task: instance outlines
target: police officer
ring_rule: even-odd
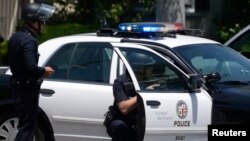
[[[130,77],[128,73],[119,76],[115,81],[113,87],[113,92],[115,100],[114,99],[114,104],[113,106],[116,114],[115,115],[115,120],[111,121],[107,128],[107,131],[112,138],[112,141],[137,141],[136,126],[137,96],[135,91]]]
[[[8,47],[9,63],[12,74],[11,82],[12,94],[14,98],[15,104],[16,113],[19,118],[18,132],[15,141],[33,141],[35,127],[36,125],[36,118],[38,109],[39,95],[40,86],[42,82],[42,78],[50,76],[54,71],[50,66],[43,67],[39,67],[38,64],[39,55],[38,52],[38,44],[36,38],[37,35],[41,33],[41,30],[45,24],[45,22],[53,13],[55,9],[53,6],[48,5],[44,4],[32,3],[23,7],[22,12],[22,18],[25,24],[24,28],[20,31],[13,34],[9,41]]]
[[[113,88],[114,100],[114,104],[113,106],[115,111],[114,120],[110,122],[107,128],[107,130],[108,134],[112,137],[112,141],[137,141],[136,121],[137,107],[137,94],[131,79],[130,76],[126,70],[126,73],[117,77],[117,78],[114,82]],[[152,70],[150,66],[154,64],[155,62],[153,59],[146,55],[141,53],[132,53],[129,57],[129,61],[133,70],[134,70],[136,76],[139,81],[143,79],[145,79],[146,75],[149,75],[150,70],[152,73]],[[150,89],[151,89],[156,86],[155,85],[154,83],[153,85],[145,86],[145,88]]]

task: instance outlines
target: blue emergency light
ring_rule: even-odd
[[[165,25],[162,23],[123,23],[119,24],[119,31],[124,32],[137,32],[141,33],[156,32],[162,32],[166,31],[166,25]]]
[[[175,38],[176,36],[176,34],[191,35],[196,36],[203,36],[204,31],[200,29],[184,29],[184,28],[183,24],[179,23],[172,23],[154,22],[136,22],[132,23],[122,23],[118,25],[118,30],[116,29],[104,28],[99,30],[97,33],[98,36],[115,36],[120,37],[139,38],[149,38],[153,39],[157,38],[157,39],[165,37],[170,37]]]

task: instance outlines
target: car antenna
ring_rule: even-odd
[[[109,27],[108,23],[105,18],[102,20],[100,20],[101,24],[101,30],[100,28],[97,32],[97,36],[114,36],[114,35],[116,32],[116,30]]]
[[[102,27],[103,28],[109,28],[109,26],[105,18],[102,20],[100,20]]]

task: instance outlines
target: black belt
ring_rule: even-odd
[[[11,84],[14,85],[26,85],[35,84],[39,84],[39,85],[44,81],[42,79],[36,80],[29,79],[17,78],[12,77],[10,80]]]

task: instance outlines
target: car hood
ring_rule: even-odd
[[[213,97],[214,104],[221,107],[226,107],[230,109],[237,109],[250,111],[249,107],[250,105],[250,84],[236,84],[238,85],[232,84],[219,84],[215,85],[216,92],[215,93],[212,97]]]

